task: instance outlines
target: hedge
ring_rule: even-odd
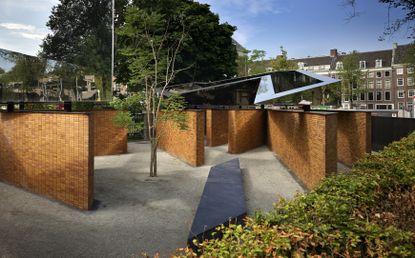
[[[368,155],[356,163],[350,173],[337,175],[324,179],[314,191],[296,196],[293,200],[289,201],[282,199],[275,204],[275,209],[268,213],[256,213],[252,218],[247,218],[244,226],[238,225],[232,225],[228,228],[221,226],[222,238],[198,243],[200,254],[205,257],[347,257],[415,257],[415,132],[406,138],[392,144],[377,154]],[[175,255],[183,257],[196,256],[190,249],[186,248],[181,250]]]

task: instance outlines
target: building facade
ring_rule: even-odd
[[[415,93],[414,68],[409,66],[404,60],[411,45],[402,45],[400,46],[395,43],[391,49],[385,50],[366,52],[358,52],[359,65],[364,77],[364,82],[354,94],[342,96],[342,107],[346,109],[387,110],[398,110],[399,116],[406,117],[414,117],[414,99]],[[291,59],[298,64],[300,70],[305,70],[341,80],[341,70],[343,65],[342,60],[346,53],[338,53],[337,49],[331,49],[329,56],[315,57],[311,57],[299,59]]]

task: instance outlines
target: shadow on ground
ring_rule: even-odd
[[[164,152],[159,152],[159,178],[148,178],[149,154],[149,145],[136,142],[129,144],[129,154],[95,158],[95,199],[100,201],[98,209],[94,211],[84,212],[70,208],[62,204],[2,183],[0,183],[0,256],[12,257],[88,257],[139,256],[145,251],[151,254],[160,251],[163,257],[171,253],[174,249],[185,245],[193,219],[210,167],[239,156],[243,175],[248,209],[251,213],[257,209],[268,210],[272,208],[272,203],[280,196],[289,198],[302,189],[266,147],[262,147],[240,155],[227,154],[227,145],[206,149],[206,165],[198,168],[191,167]]]

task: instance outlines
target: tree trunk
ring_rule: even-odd
[[[150,122],[149,127],[150,141],[151,145],[150,166],[150,177],[157,177],[157,151],[158,145],[156,133],[155,122],[153,118],[149,119]]]

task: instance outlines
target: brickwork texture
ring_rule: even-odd
[[[114,124],[113,120],[114,116],[120,111],[112,110],[92,110],[94,126],[94,156],[111,155],[115,155],[120,154],[127,153],[127,137],[128,129],[120,127]]]
[[[340,111],[338,114],[337,145],[338,149],[338,160],[343,163],[349,166],[352,166],[354,162],[355,162],[366,154],[371,152],[371,113],[365,112],[355,112]]]
[[[266,143],[266,110],[230,110],[228,117],[228,152],[234,154],[242,153],[247,151],[258,147]]]
[[[335,113],[330,114],[328,113],[323,114],[311,113],[267,110],[268,122],[268,146],[279,158],[302,182],[307,188],[312,189],[327,175],[337,171],[337,151],[336,147],[337,139],[337,117]]]
[[[229,143],[228,142],[228,110],[224,110],[208,109],[206,112],[206,145],[212,147],[221,145]]]
[[[188,128],[185,130],[181,130],[173,121],[161,121],[158,123],[159,145],[160,149],[161,149],[194,167],[204,165],[204,141],[205,119],[205,113],[202,111],[186,111]]]
[[[93,125],[90,114],[57,112],[43,113],[35,113],[0,113],[0,180],[39,194],[55,199],[73,207],[85,210],[90,209],[93,201]]]

